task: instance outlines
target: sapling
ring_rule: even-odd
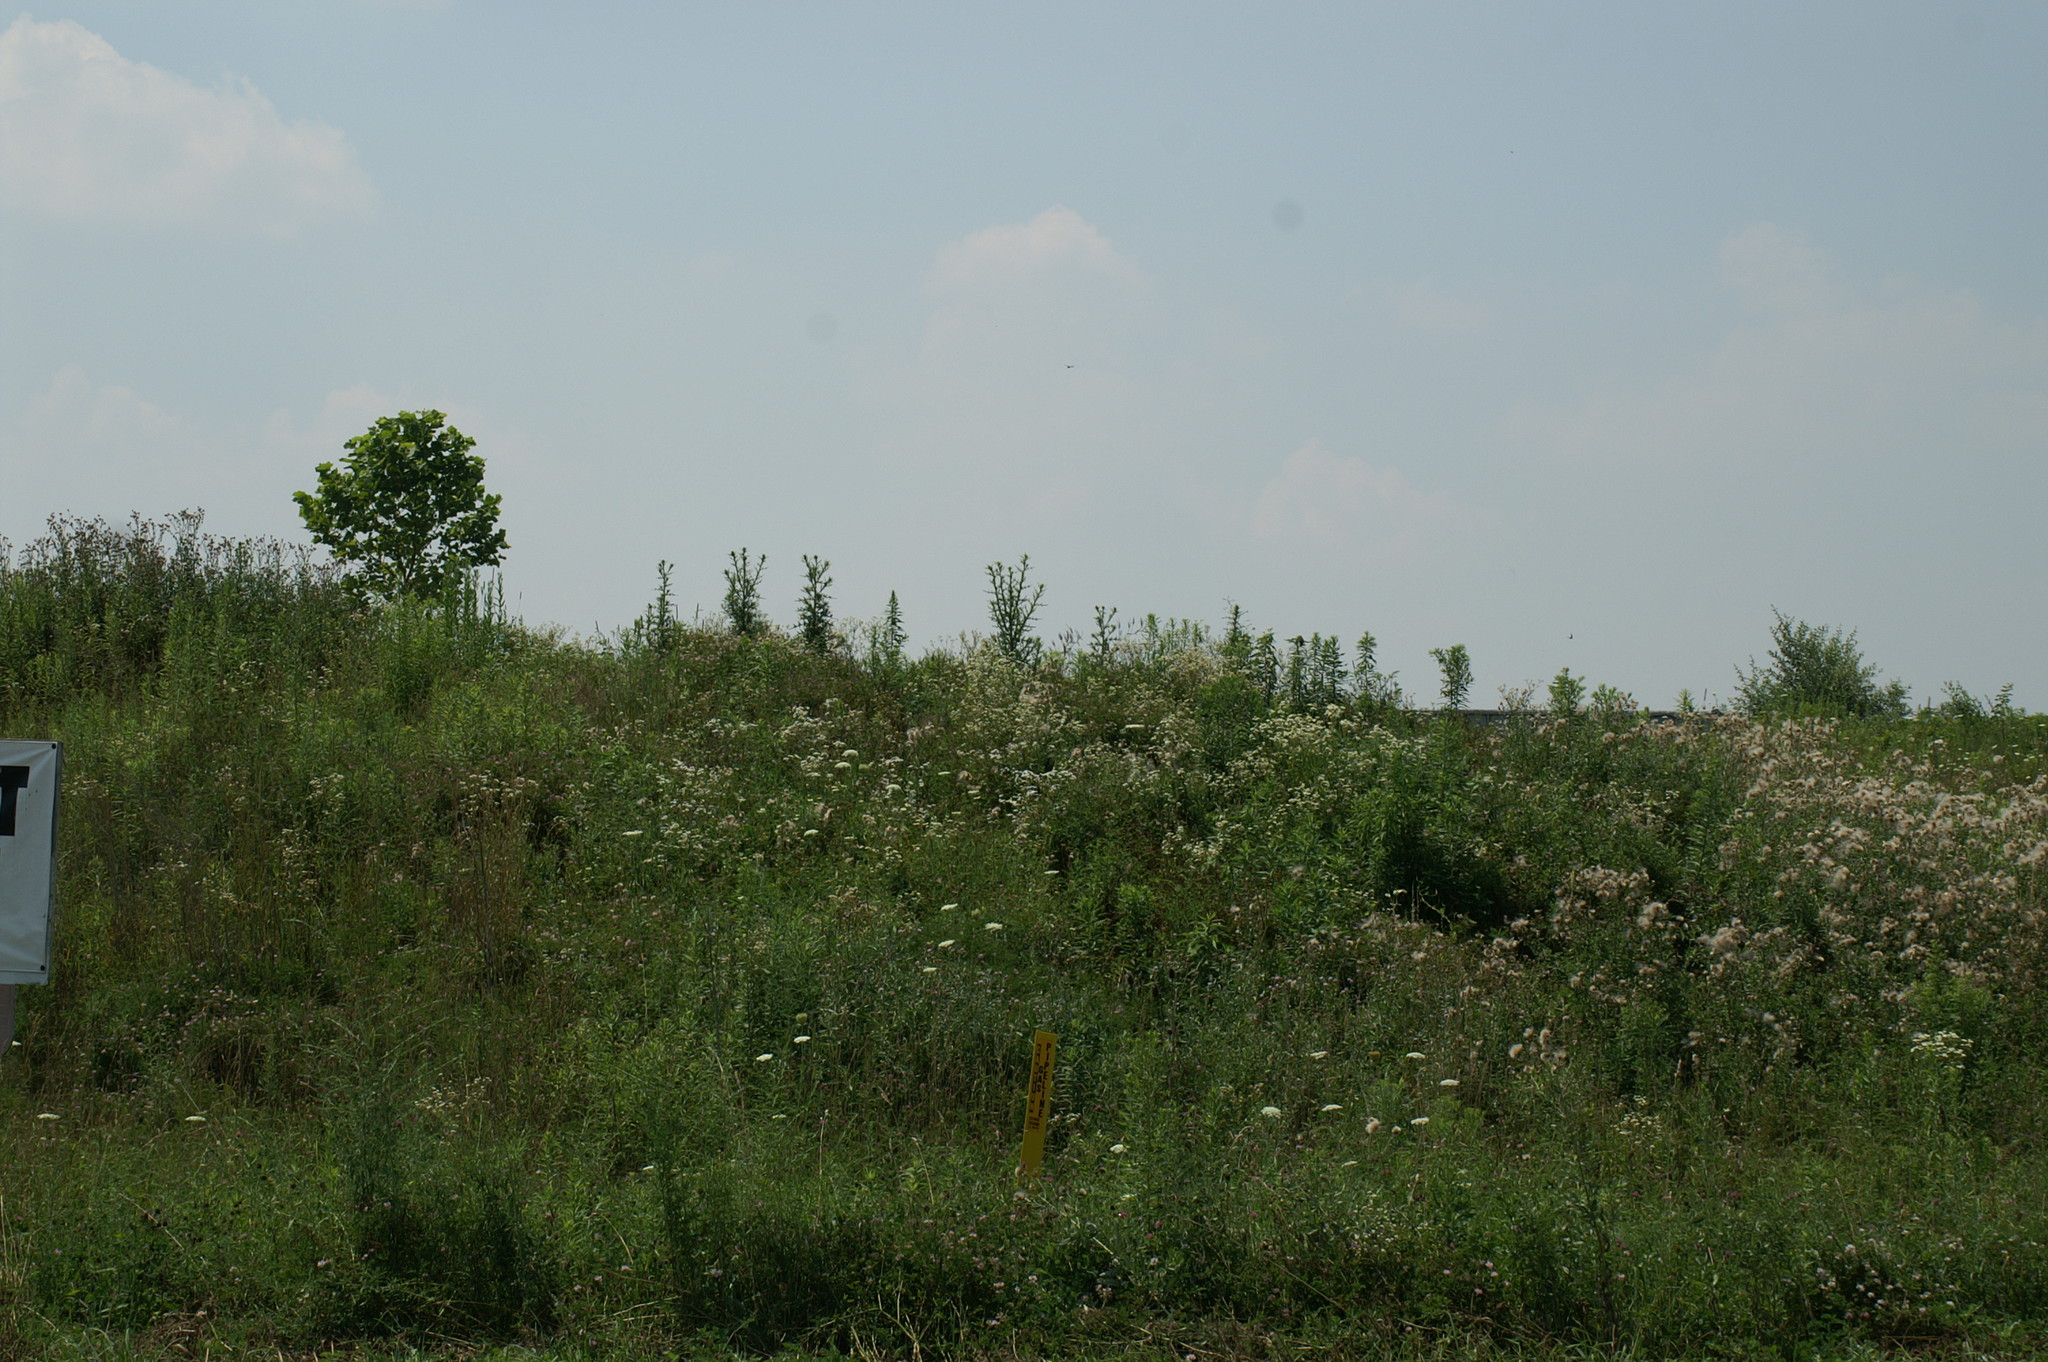
[[[672,583],[673,564],[665,560],[657,562],[658,584],[656,598],[638,624],[637,633],[641,644],[658,653],[668,653],[676,642],[677,622],[675,617]]]
[[[897,593],[892,589],[882,621],[872,631],[870,638],[870,664],[884,670],[892,670],[902,664],[906,635]]]
[[[1098,664],[1106,666],[1111,660],[1115,646],[1121,635],[1121,629],[1117,622],[1117,608],[1097,605],[1094,609],[1095,624],[1090,643],[1091,654]]]
[[[990,616],[996,645],[1001,654],[1019,667],[1036,663],[1043,646],[1029,633],[1044,595],[1044,584],[1031,585],[1028,579],[1029,559],[1027,554],[1013,567],[1000,563],[988,565]]]
[[[1266,630],[1257,639],[1252,647],[1246,674],[1258,688],[1267,704],[1273,703],[1279,680],[1279,660],[1273,630]]]
[[[1441,696],[1444,708],[1453,710],[1465,708],[1473,678],[1471,662],[1465,645],[1460,644],[1430,650],[1430,656],[1438,663],[1441,674]]]
[[[802,558],[805,570],[805,583],[800,597],[798,630],[801,643],[813,653],[824,654],[831,651],[834,637],[832,612],[827,590],[832,583],[827,560],[806,554]]]
[[[753,636],[763,632],[767,623],[761,614],[759,588],[767,557],[753,558],[745,547],[729,554],[731,566],[723,573],[726,583],[723,610],[731,631],[739,636]]]
[[[1567,667],[1561,669],[1549,684],[1547,695],[1547,711],[1554,717],[1568,717],[1578,712],[1586,694],[1584,679],[1573,675]]]

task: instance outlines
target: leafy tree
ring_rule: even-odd
[[[471,453],[476,442],[448,423],[442,412],[429,410],[379,418],[367,432],[344,443],[349,452],[339,468],[328,462],[317,464],[318,491],[294,493],[301,516],[316,542],[349,568],[349,580],[359,588],[388,599],[439,594],[454,573],[501,562],[508,543],[497,521],[501,498],[484,490],[484,459]]]
[[[1907,708],[1907,689],[1897,679],[1880,685],[1878,668],[1865,662],[1853,632],[1794,620],[1775,610],[1767,666],[1758,666],[1753,657],[1747,673],[1738,665],[1737,703],[1749,714],[1815,712],[1873,717],[1897,717]]]

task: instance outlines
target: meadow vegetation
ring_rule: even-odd
[[[158,525],[63,522],[0,568],[0,731],[66,743],[59,942],[52,986],[26,990],[0,1085],[0,1352],[135,1356],[450,1348],[571,1356],[809,1352],[893,1356],[1806,1356],[2035,1351],[2048,1310],[2048,1104],[2037,1061],[2048,1041],[2048,725],[1967,694],[1910,716],[1824,636],[1795,639],[1876,703],[1758,692],[1757,713],[1658,720],[1568,674],[1496,725],[1408,707],[1361,647],[1155,620],[1044,646],[1025,565],[992,568],[993,637],[911,658],[898,606],[872,630],[833,621],[817,559],[795,632],[768,621],[759,558],[735,554],[727,580],[737,628],[676,619],[665,565],[648,615],[615,638],[575,641],[518,624],[472,579],[429,601],[368,602],[294,548],[209,538],[192,517]],[[1013,1173],[1033,1028],[1060,1035],[1052,1137],[1041,1177]]]

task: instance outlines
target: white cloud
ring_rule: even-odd
[[[983,228],[939,247],[922,283],[926,306],[918,349],[894,363],[882,354],[865,355],[864,390],[883,421],[882,442],[899,477],[917,484],[934,504],[962,498],[991,503],[999,516],[1028,519],[1041,530],[1103,504],[1112,483],[1131,484],[1152,457],[1153,431],[1134,428],[1133,414],[1149,406],[1134,360],[1134,340],[1149,318],[1149,287],[1142,272],[1095,226],[1073,210],[1055,205],[1026,221]]]
[[[1264,485],[1254,504],[1249,525],[1256,536],[1271,541],[1303,544],[1318,550],[1386,557],[1403,557],[1445,537],[1461,537],[1482,517],[1444,494],[1418,490],[1401,470],[1334,453],[1318,439],[1312,439],[1286,457],[1279,473]]]
[[[2036,612],[2041,560],[2037,507],[2048,502],[2048,322],[2000,315],[1969,291],[1916,279],[1858,280],[1800,234],[1759,223],[1732,234],[1719,248],[1723,281],[1744,315],[1702,350],[1655,378],[1557,402],[1520,404],[1496,426],[1495,496],[1513,517],[1496,541],[1505,585],[1531,621],[1562,620],[1631,644],[1606,659],[1621,683],[1646,686],[1643,657],[1660,657],[1667,672],[1726,683],[1726,659],[1760,638],[1772,604],[1800,617],[1859,627],[1879,663],[1924,689],[1944,674],[2009,677],[2040,673],[2040,646],[2010,623]],[[1598,583],[1595,596],[1574,596],[1556,583]]]
[[[937,290],[1037,289],[1053,275],[1084,275],[1129,284],[1142,278],[1134,266],[1117,252],[1107,237],[1075,211],[1056,204],[1024,223],[992,226],[973,233],[941,249],[929,280]]]
[[[1025,222],[986,227],[940,249],[924,286],[933,305],[925,331],[924,362],[950,371],[947,381],[957,381],[961,369],[984,371],[1004,386],[1028,371],[1064,372],[1065,365],[1095,369],[1117,358],[1133,327],[1141,323],[1147,290],[1144,276],[1096,227],[1068,208],[1054,205]]]
[[[76,365],[61,368],[0,435],[0,483],[9,489],[0,533],[22,541],[37,532],[48,513],[61,512],[120,519],[135,511],[149,516],[198,506],[222,532],[294,534],[298,526],[290,492],[312,484],[314,464],[343,457],[342,442],[398,408],[399,403],[363,384],[329,393],[309,420],[280,409],[263,422],[219,425],[168,409],[126,386],[99,383]]]
[[[1761,221],[1730,235],[1721,245],[1718,255],[1722,273],[1748,307],[1761,312],[1788,312],[1826,304],[1834,293],[1836,278],[1832,262],[1802,233]]]
[[[1503,435],[1528,458],[1605,473],[1638,473],[1661,469],[1702,477],[1767,476],[1780,484],[1799,475],[1917,476],[1944,462],[2025,459],[2031,466],[2048,452],[2048,429],[2038,419],[2048,398],[2048,326],[1999,320],[1970,293],[1899,280],[1875,289],[1855,290],[1803,236],[1759,223],[1730,236],[1720,250],[1724,278],[1753,315],[1696,362],[1652,384],[1600,394],[1571,405],[1523,405],[1506,416]]]
[[[278,235],[323,219],[363,215],[375,205],[375,191],[344,134],[322,123],[283,120],[269,100],[244,80],[207,90],[177,75],[122,57],[106,40],[72,21],[36,22],[24,15],[0,35],[0,183],[11,206],[65,221],[107,221],[140,226],[226,224]]]

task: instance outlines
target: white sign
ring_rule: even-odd
[[[55,742],[0,741],[0,986],[49,982],[50,932],[53,900],[61,746]]]

